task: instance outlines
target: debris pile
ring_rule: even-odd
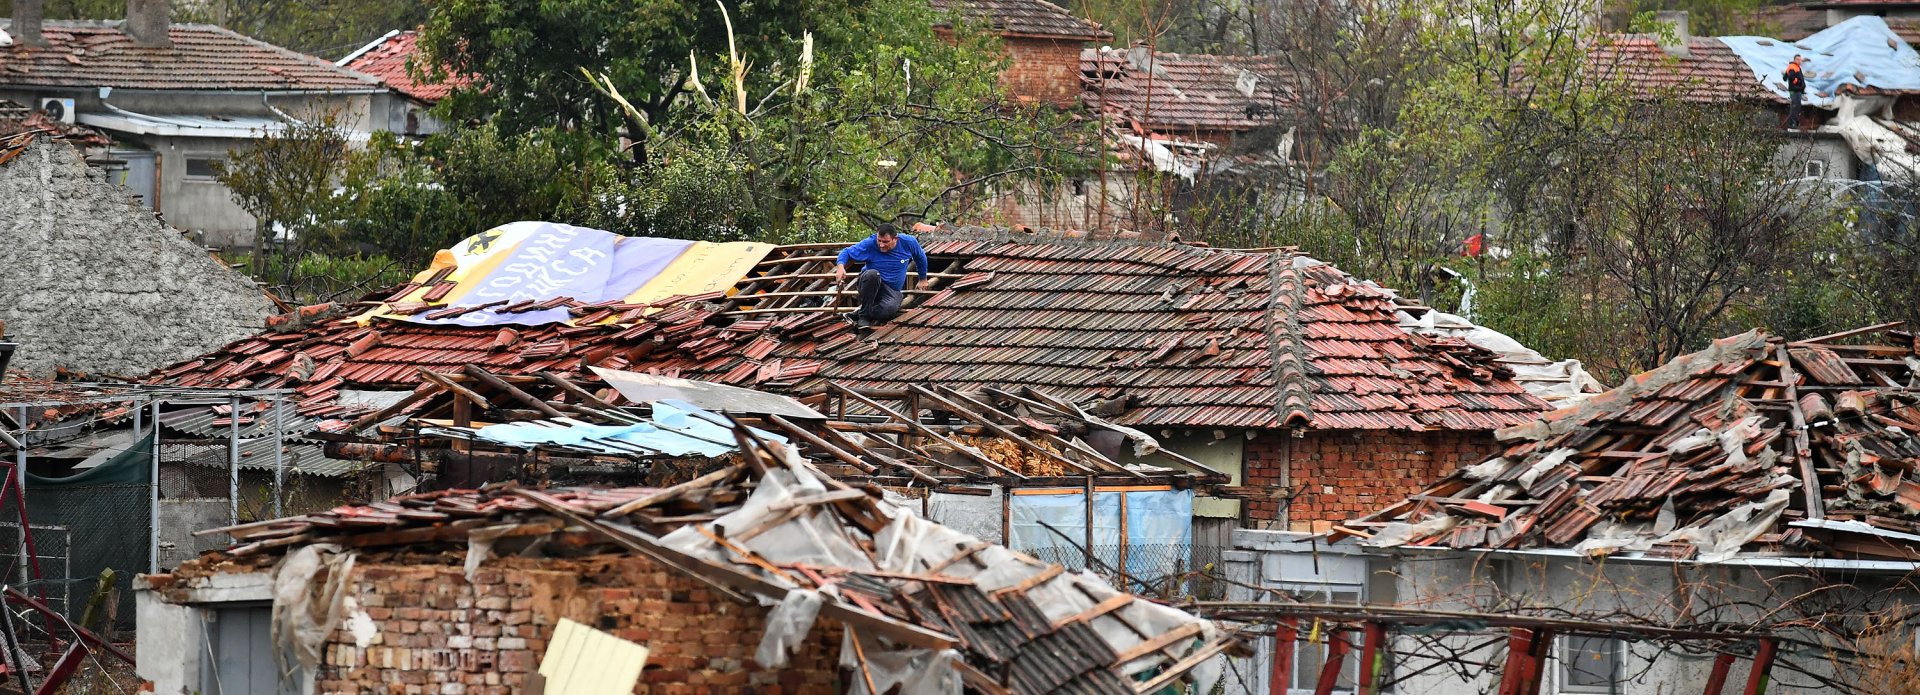
[[[673,487],[535,490],[506,485],[405,496],[374,504],[208,531],[233,534],[238,546],[182,566],[180,575],[233,571],[319,543],[363,553],[387,551],[419,556],[465,551],[469,575],[498,555],[575,557],[600,553],[638,554],[697,580],[720,594],[757,601],[771,611],[755,662],[774,669],[820,618],[846,627],[841,657],[865,692],[884,692],[899,683],[966,685],[988,692],[1051,693],[1151,692],[1184,679],[1205,693],[1220,677],[1217,656],[1236,645],[1236,637],[1197,617],[1116,590],[1091,574],[1075,573],[920,518],[828,476],[787,448],[735,429],[742,461]]]
[[[1344,533],[1368,535],[1367,544],[1494,549],[1565,548],[1588,554],[1634,553],[1643,556],[1716,562],[1750,551],[1828,556],[1915,559],[1907,541],[1920,532],[1920,404],[1920,354],[1913,333],[1885,324],[1795,343],[1757,331],[1726,338],[1580,404],[1499,433],[1513,444],[1500,456],[1454,473],[1421,494],[1351,524]],[[1869,336],[1882,338],[1873,344],[1840,342]]]

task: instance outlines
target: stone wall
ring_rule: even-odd
[[[349,596],[374,622],[379,631],[363,649],[344,625],[329,639],[314,692],[472,695],[518,693],[538,666],[560,618],[569,618],[646,646],[652,651],[635,694],[675,694],[750,692],[766,695],[838,692],[839,628],[822,620],[784,670],[762,670],[751,659],[763,632],[766,609],[729,600],[695,580],[640,557],[600,556],[571,560],[505,558],[484,563],[470,585],[458,565],[400,564],[363,559],[355,568]]]
[[[274,307],[252,281],[225,266],[143,208],[127,190],[107,181],[102,171],[87,166],[82,155],[71,146],[40,137],[0,170],[0,246],[10,250],[12,261],[0,265],[0,319],[7,322],[7,335],[21,344],[11,366],[44,375],[59,367],[95,374],[135,375],[202,354],[259,330]]]
[[[1502,449],[1487,432],[1314,431],[1299,439],[1280,433],[1262,433],[1246,444],[1246,485],[1270,495],[1248,500],[1246,516],[1249,527],[1278,527],[1282,521],[1293,530],[1322,530],[1332,523],[1360,516],[1413,494],[1457,468],[1482,462]]]

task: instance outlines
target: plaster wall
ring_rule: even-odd
[[[11,366],[44,375],[59,367],[96,374],[136,375],[201,354],[258,331],[274,308],[253,282],[225,266],[144,209],[126,189],[107,182],[104,172],[87,166],[80,152],[69,146],[39,138],[10,163],[0,167],[0,244],[25,261],[0,265],[0,318],[7,322],[7,334],[21,344]]]

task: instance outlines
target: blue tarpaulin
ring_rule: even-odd
[[[1782,74],[1794,54],[1803,56],[1803,70],[1807,87],[1804,103],[1830,109],[1842,86],[1897,91],[1920,91],[1920,55],[1894,32],[1881,17],[1861,16],[1844,21],[1797,42],[1789,42],[1759,36],[1728,36],[1719,38],[1747,63],[1763,86],[1784,99],[1788,94]]]

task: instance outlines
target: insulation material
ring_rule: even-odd
[[[301,547],[284,557],[274,568],[270,581],[273,602],[270,633],[275,646],[274,653],[284,673],[292,670],[285,660],[290,656],[295,664],[311,673],[321,660],[321,648],[343,617],[346,594],[356,555],[332,544],[313,544]]]
[[[900,695],[958,695],[962,692],[960,679],[951,665],[961,657],[956,651],[901,648],[886,644],[884,638],[849,630],[843,634],[840,665],[851,673],[849,693],[853,695],[867,695],[872,692],[867,686],[868,678],[879,693],[896,693]]]
[[[1423,335],[1459,338],[1497,354],[1500,363],[1514,371],[1514,380],[1534,395],[1558,407],[1568,406],[1604,390],[1605,386],[1584,369],[1584,364],[1576,359],[1551,360],[1502,332],[1476,324],[1462,316],[1429,309],[1416,318],[1406,311],[1395,312],[1401,327],[1410,332]]]

